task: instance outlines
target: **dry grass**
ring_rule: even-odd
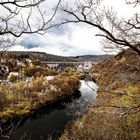
[[[23,81],[18,81],[9,85],[5,85],[0,87],[0,97],[1,95],[0,102],[0,118],[4,120],[6,120],[11,117],[11,118],[15,116],[22,116],[22,115],[30,113],[31,110],[37,107],[38,107],[38,105],[46,103],[46,102],[58,100],[61,97],[71,95],[76,91],[74,90],[78,90],[80,86],[80,82],[77,78],[69,76],[69,77],[56,76],[53,80],[47,81],[42,75],[41,77],[31,78],[29,80]]]
[[[140,57],[131,50],[129,49],[122,55],[121,53],[114,57],[101,63],[94,67],[93,72],[98,73],[98,75],[96,79],[99,85],[99,92],[97,97],[96,104],[91,107],[88,113],[78,120],[71,122],[66,128],[63,135],[60,138],[60,140],[120,140],[118,139],[125,140],[140,140]]]

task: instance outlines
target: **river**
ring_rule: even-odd
[[[64,129],[66,125],[68,122],[77,118],[81,115],[86,112],[89,104],[94,102],[96,98],[97,92],[96,93],[97,88],[96,84],[90,81],[81,81],[81,84],[80,93],[78,93],[76,97],[71,97],[70,99],[63,101],[60,102],[62,103],[57,103],[52,106],[43,107],[37,111],[32,115],[24,120],[14,132],[11,137],[10,140],[47,140],[50,135],[52,138],[53,139],[57,139],[57,138],[61,133]]]

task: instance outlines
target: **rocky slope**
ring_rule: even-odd
[[[126,87],[126,89],[129,85],[132,86],[140,82],[140,56],[136,54],[136,53],[129,49],[125,51],[120,53],[114,57],[99,64],[93,70],[93,72],[98,73],[99,75],[97,80],[101,86],[107,90],[111,90],[110,89],[114,90],[119,88],[127,86]]]

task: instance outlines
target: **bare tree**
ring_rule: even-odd
[[[42,5],[48,1],[42,0],[0,0],[0,48],[6,49],[7,47],[11,46],[11,44],[15,39],[16,38],[20,37],[23,34],[27,34],[36,33],[43,34],[46,29],[48,29],[48,25],[54,17],[61,0],[57,0],[56,3],[56,5],[51,14],[46,12],[47,8],[46,7],[42,8]]]
[[[139,13],[135,13],[133,17],[131,17],[127,20],[124,18],[119,18],[113,8],[108,9],[108,8],[102,6],[102,0],[76,0],[76,7],[74,8],[69,6],[69,4],[62,4],[60,9],[64,12],[65,15],[63,19],[60,24],[56,24],[53,26],[57,26],[68,23],[79,23],[79,22],[88,24],[89,25],[98,29],[99,29],[99,33],[95,36],[100,36],[104,38],[107,43],[107,47],[108,49],[112,48],[114,49],[119,48],[123,49],[127,47],[131,48],[132,49],[140,55],[140,15]],[[135,4],[135,6],[139,6],[140,1],[138,0],[131,0],[126,3],[127,4]]]

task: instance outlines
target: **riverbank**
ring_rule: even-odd
[[[124,52],[122,52],[116,56],[97,65],[93,70],[93,72],[98,74],[96,80],[99,86],[98,97],[97,95],[96,103],[92,105],[87,114],[82,116],[83,117],[79,119],[70,123],[66,128],[63,135],[60,138],[60,140],[70,140],[74,139],[78,140],[82,139],[85,140],[89,139],[96,140],[116,140],[120,139],[127,140],[139,140],[140,136],[140,98],[140,61],[140,57],[136,53],[129,49]]]
[[[44,105],[56,102],[56,101],[61,100],[66,97],[73,95],[80,87],[80,80],[72,76],[57,76],[50,77],[46,77],[40,76],[42,77],[31,78],[25,81],[21,80],[7,85],[4,85],[0,87],[1,95],[1,104],[0,119],[1,123],[5,123],[8,120],[18,117],[26,116],[30,114],[35,110],[39,108]]]
[[[23,136],[25,140],[29,138],[30,136],[30,140],[40,140],[41,138],[44,139],[49,139],[49,135],[52,139],[58,139],[58,138],[63,131],[65,127],[68,122],[77,119],[75,118],[79,118],[79,114],[80,116],[82,112],[83,114],[87,111],[86,108],[83,111],[83,106],[87,106],[89,102],[94,102],[96,98],[97,94],[95,90],[94,94],[93,91],[89,86],[89,85],[95,87],[97,86],[92,82],[88,81],[79,81],[81,82],[81,86],[80,87],[79,92],[75,92],[72,96],[68,96],[68,98],[63,99],[56,102],[52,104],[46,105],[43,106],[38,109],[35,110],[32,114],[27,117],[24,117],[20,122],[15,120],[13,121],[12,122],[15,128],[12,132],[10,136],[6,133],[1,133],[5,136],[9,136],[10,138],[10,140],[20,140]],[[80,111],[80,115],[79,113]],[[17,126],[18,124],[18,128]]]

